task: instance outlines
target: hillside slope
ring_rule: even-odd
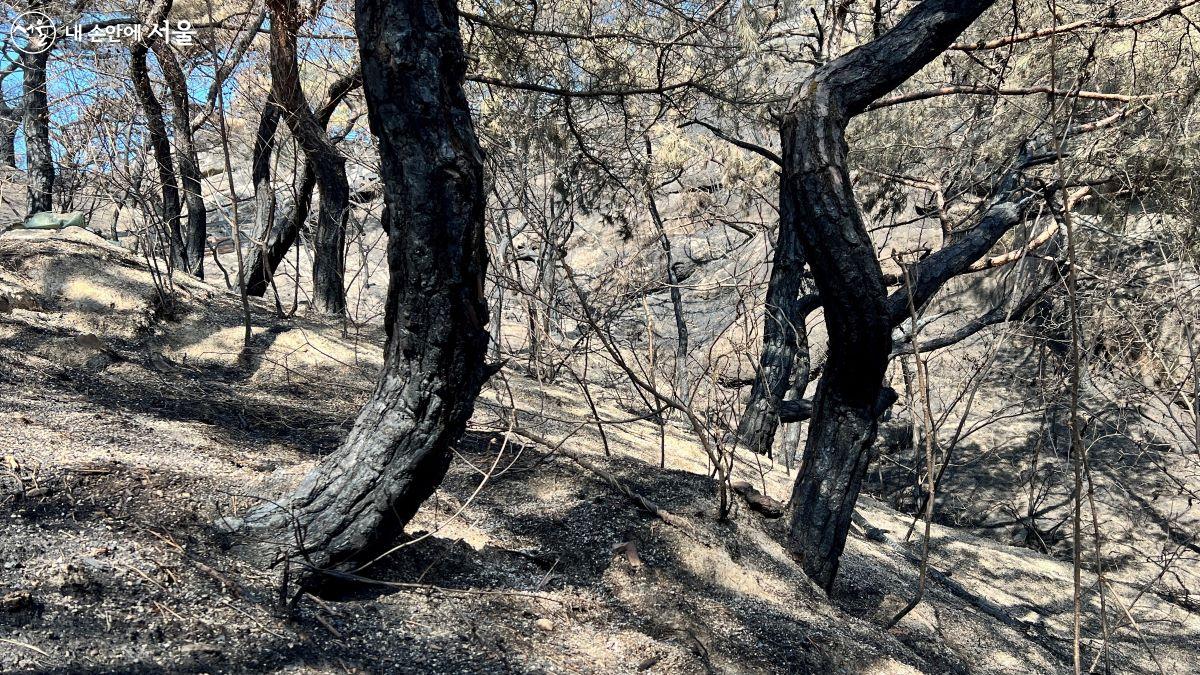
[[[806,579],[780,545],[779,524],[741,507],[731,522],[718,522],[704,454],[684,431],[670,426],[660,447],[659,427],[644,421],[610,427],[606,456],[575,392],[502,372],[489,386],[446,482],[413,522],[403,548],[360,572],[378,583],[342,587],[280,608],[273,575],[249,567],[220,549],[209,522],[286,489],[345,434],[380,365],[380,330],[346,333],[341,325],[306,318],[278,319],[266,304],[253,303],[253,356],[240,360],[242,312],[237,297],[194,280],[175,278],[171,303],[143,259],[78,229],[58,233],[9,232],[0,241],[0,500],[0,670],[7,672],[258,672],[285,673],[398,672],[776,673],[1063,672],[1071,661],[1071,567],[1055,559],[939,526],[933,528],[930,587],[924,601],[891,631],[882,627],[916,587],[916,541],[904,544],[908,518],[866,497],[858,509],[867,526],[852,536],[832,601]],[[1113,625],[1106,659],[1119,672],[1195,672],[1200,661],[1200,616],[1178,601],[1110,577],[1136,624]],[[741,465],[737,476],[784,500],[789,480],[780,467]],[[637,507],[612,481],[675,514],[669,523]],[[506,436],[514,411],[523,430],[562,445],[561,450]],[[609,418],[630,417],[627,411],[608,409]]]

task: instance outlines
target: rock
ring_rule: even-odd
[[[96,595],[101,591],[101,584],[82,566],[67,562],[50,580],[51,584],[65,594],[74,595]]]
[[[888,531],[875,527],[867,527],[864,532],[866,539],[876,542],[887,542],[887,537]]]
[[[57,230],[68,227],[84,227],[86,220],[83,212],[73,211],[68,213],[62,214],[51,212],[39,212],[29,217],[23,224],[24,229]]]
[[[658,663],[661,659],[661,657],[656,655],[655,656],[651,656],[644,659],[637,665],[637,672],[643,672],[648,670]]]
[[[536,628],[545,632],[549,632],[554,630],[554,624],[550,619],[542,618],[537,620],[534,624]]]
[[[616,555],[624,555],[631,568],[635,570],[641,567],[642,563],[635,544],[631,540],[617,545],[613,550]]]
[[[222,649],[218,646],[210,643],[196,643],[184,644],[179,651],[184,654],[207,654],[220,653]]]
[[[40,307],[35,296],[27,291],[21,290],[17,290],[10,292],[4,292],[0,291],[0,314],[6,314],[18,309],[32,311],[39,311]]]

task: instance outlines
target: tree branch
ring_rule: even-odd
[[[693,125],[701,126],[707,129],[719,138],[745,150],[755,153],[767,159],[777,166],[782,166],[782,159],[778,154],[767,148],[753,143],[736,138],[727,134],[719,128],[706,122],[696,119],[692,119],[679,125],[681,129]]]

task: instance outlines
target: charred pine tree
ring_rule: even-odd
[[[387,297],[385,363],[378,384],[341,448],[324,459],[288,499],[250,511],[243,523],[249,533],[282,543],[292,561],[321,568],[337,567],[390,540],[440,484],[450,463],[452,445],[461,437],[486,374],[484,362],[488,338],[484,279],[487,261],[484,233],[483,161],[463,87],[467,62],[462,46],[455,3],[449,0],[356,0],[356,23],[370,126],[379,143],[385,203],[382,220],[388,236],[389,287]]]
[[[20,98],[15,104],[11,104],[0,92],[0,167],[16,167],[16,136],[21,126],[21,122],[24,112],[24,102]],[[13,59],[0,73],[0,91],[5,80],[19,69],[21,64],[19,59]]]
[[[186,224],[181,223],[184,270],[200,278],[204,277],[204,262],[207,233],[207,211],[202,194],[200,165],[191,125],[191,105],[188,92],[186,76],[169,44],[161,38],[155,38],[150,41],[150,47],[158,59],[172,102],[174,113],[171,118],[179,177],[187,210]]]
[[[5,102],[0,102],[0,166],[7,167],[16,167],[16,137],[21,125],[21,118],[23,114],[23,106],[11,107]]]
[[[671,241],[666,229],[664,220],[658,208],[653,186],[647,176],[646,198],[649,212],[659,238],[659,242],[664,254],[667,283],[671,300],[677,340],[674,378],[675,396],[686,404],[690,402],[690,390],[686,369],[689,347],[689,333],[684,312],[680,277],[678,273]],[[647,160],[652,162],[653,148],[649,135],[645,139]]]
[[[650,213],[657,230],[660,244],[664,252],[667,282],[671,299],[677,339],[674,385],[677,397],[686,404],[690,401],[690,388],[688,382],[686,366],[689,348],[689,333],[683,309],[681,282],[676,267],[670,238],[667,232],[661,215],[658,209],[654,195],[648,191],[647,200]]]
[[[50,121],[47,85],[47,69],[51,47],[43,42],[48,39],[35,32],[31,39],[28,50],[22,52],[20,57],[23,76],[24,128],[27,164],[28,215],[53,210],[53,195],[55,179],[55,169],[51,148],[49,127]]]
[[[345,159],[330,140],[310,107],[302,87],[297,56],[297,31],[305,21],[294,0],[268,0],[271,17],[270,63],[272,76],[272,96],[283,111],[283,118],[302,149],[314,172],[320,191],[320,210],[313,236],[314,259],[312,308],[319,312],[331,314],[344,314],[346,307],[344,284],[345,242],[345,224],[349,207],[349,187],[345,169]]]
[[[798,231],[801,224],[796,222],[792,203],[781,195],[779,228],[766,295],[762,350],[748,403],[738,425],[737,436],[745,447],[759,454],[771,455],[773,441],[780,421],[779,410],[795,379],[793,374],[799,361],[804,381],[798,385],[801,393],[807,381],[808,343],[805,320],[816,304],[801,296],[806,262]]]
[[[154,91],[148,68],[148,48],[143,42],[130,47],[130,74],[134,90],[147,124],[148,141],[157,171],[160,185],[160,200],[155,204],[160,226],[163,230],[160,234],[167,242],[172,263],[177,269],[187,269],[187,265],[181,223],[182,210],[176,174],[174,170],[172,154],[163,108]]]
[[[828,590],[832,588],[863,477],[868,466],[884,392],[883,379],[891,347],[891,322],[884,278],[861,213],[855,200],[847,163],[846,125],[873,101],[898,86],[941,53],[991,4],[990,0],[925,0],[877,39],[817,69],[800,86],[785,114],[781,128],[783,165],[781,196],[799,224],[800,238],[823,305],[829,336],[829,353],[814,399],[802,466],[792,493],[788,546],[811,578]]]
[[[278,266],[299,237],[303,224],[308,218],[310,206],[317,181],[314,167],[311,161],[305,161],[299,185],[295,191],[295,198],[283,212],[276,213],[277,200],[271,182],[271,159],[276,143],[275,139],[282,111],[273,98],[269,96],[259,123],[252,158],[252,176],[255,192],[255,218],[253,242],[245,268],[247,294],[254,297],[262,297],[266,292]],[[331,84],[324,103],[316,112],[316,119],[323,133],[327,128],[334,111],[349,93],[361,85],[361,70],[356,70]]]
[[[270,284],[275,268],[269,261],[280,262],[295,242],[295,235],[288,237],[288,219],[277,219],[275,211],[277,202],[272,182],[271,166],[281,114],[281,109],[268,94],[257,128],[252,153],[251,175],[254,189],[255,204],[252,242],[243,273],[247,295],[262,298]]]

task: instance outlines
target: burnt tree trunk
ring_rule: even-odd
[[[186,248],[182,237],[181,222],[181,207],[177,180],[173,165],[171,148],[162,106],[154,92],[147,63],[149,49],[143,42],[130,47],[130,73],[135,93],[146,119],[149,143],[157,170],[161,189],[160,198],[156,205],[161,227],[165,230],[161,234],[168,243],[172,264],[178,269],[187,269],[185,253]]]
[[[892,30],[820,68],[802,83],[784,116],[781,132],[783,163],[781,198],[794,212],[804,250],[822,300],[829,337],[829,353],[814,399],[802,466],[792,493],[788,546],[811,578],[827,590],[831,590],[875,437],[885,370],[891,347],[891,320],[883,275],[861,213],[855,201],[847,163],[846,124],[874,100],[896,87],[936,57],[991,4],[989,0],[926,0],[907,14]]]
[[[370,126],[379,143],[385,202],[382,222],[388,234],[389,287],[387,296],[385,364],[380,380],[342,447],[325,459],[279,507],[267,505],[247,514],[245,525],[286,546],[290,559],[321,568],[338,567],[389,541],[440,484],[450,463],[451,447],[460,439],[486,376],[484,362],[488,338],[486,328],[483,160],[462,86],[466,68],[455,4],[448,0],[356,0],[356,18]]]
[[[811,309],[801,308],[794,323],[796,330],[796,350],[792,362],[791,383],[784,395],[781,406],[803,401],[803,397],[810,379],[812,365],[807,330],[805,323]],[[782,451],[785,467],[790,473],[801,438],[801,425],[797,422],[787,422],[779,417],[780,422],[785,422],[783,434],[778,447]]]
[[[24,117],[24,126],[28,176],[27,180],[28,214],[32,215],[39,212],[53,210],[53,195],[55,172],[49,133],[49,108],[47,90],[47,68],[50,50],[46,49],[40,53],[22,53]],[[37,49],[42,47],[40,41],[46,38],[37,37],[32,39],[30,47]]]
[[[2,93],[3,86],[8,77],[20,70],[22,65],[21,59],[14,59],[0,71],[0,167],[16,167],[16,137],[19,130],[24,113],[24,98],[18,98],[14,105],[10,105]]]
[[[676,331],[677,341],[674,377],[675,397],[686,405],[691,399],[686,367],[689,349],[689,333],[684,313],[681,286],[681,281],[677,272],[670,238],[667,232],[652,191],[647,190],[647,199],[649,210],[659,236],[660,244],[664,252],[667,282],[668,283]]]
[[[779,422],[779,406],[792,387],[794,367],[800,359],[805,381],[800,384],[801,395],[807,380],[808,342],[805,324],[806,315],[816,306],[800,298],[806,263],[792,206],[781,194],[779,228],[766,297],[762,352],[748,403],[738,425],[737,437],[745,447],[758,454],[771,455],[773,442]]]
[[[296,34],[304,19],[298,9],[296,0],[269,0],[268,5],[271,12],[271,32],[270,61],[272,77],[272,95],[283,110],[285,120],[313,169],[320,192],[320,208],[313,238],[314,258],[312,308],[319,312],[342,315],[346,308],[344,284],[345,223],[349,207],[349,188],[345,168],[346,161],[330,140],[309,105],[302,88],[298,63]]]
[[[275,271],[298,238],[303,224],[308,217],[313,193],[316,186],[316,176],[312,163],[306,160],[294,200],[286,211],[276,214],[275,209],[277,201],[271,182],[271,157],[275,147],[275,138],[282,111],[270,96],[258,127],[252,162],[252,176],[255,192],[255,221],[252,247],[245,267],[247,294],[254,297],[262,297],[269,287]],[[356,70],[331,84],[324,103],[315,115],[323,133],[328,126],[334,111],[350,92],[361,85],[361,72]]]
[[[21,118],[23,114],[23,107],[12,108],[4,104],[3,108],[0,108],[0,166],[7,167],[16,167],[16,137],[21,125]]]
[[[252,180],[254,188],[255,206],[252,243],[244,269],[245,288],[248,295],[254,297],[262,297],[270,285],[275,269],[295,242],[297,229],[291,229],[291,216],[279,219],[275,212],[277,202],[272,183],[271,166],[281,110],[269,95],[259,121],[252,153]]]
[[[202,194],[200,165],[191,125],[191,107],[186,78],[170,45],[160,38],[152,40],[150,47],[158,58],[173,105],[172,123],[179,177],[187,210],[186,225],[182,225],[183,258],[185,270],[199,278],[204,278],[204,262],[207,233],[207,211]]]

